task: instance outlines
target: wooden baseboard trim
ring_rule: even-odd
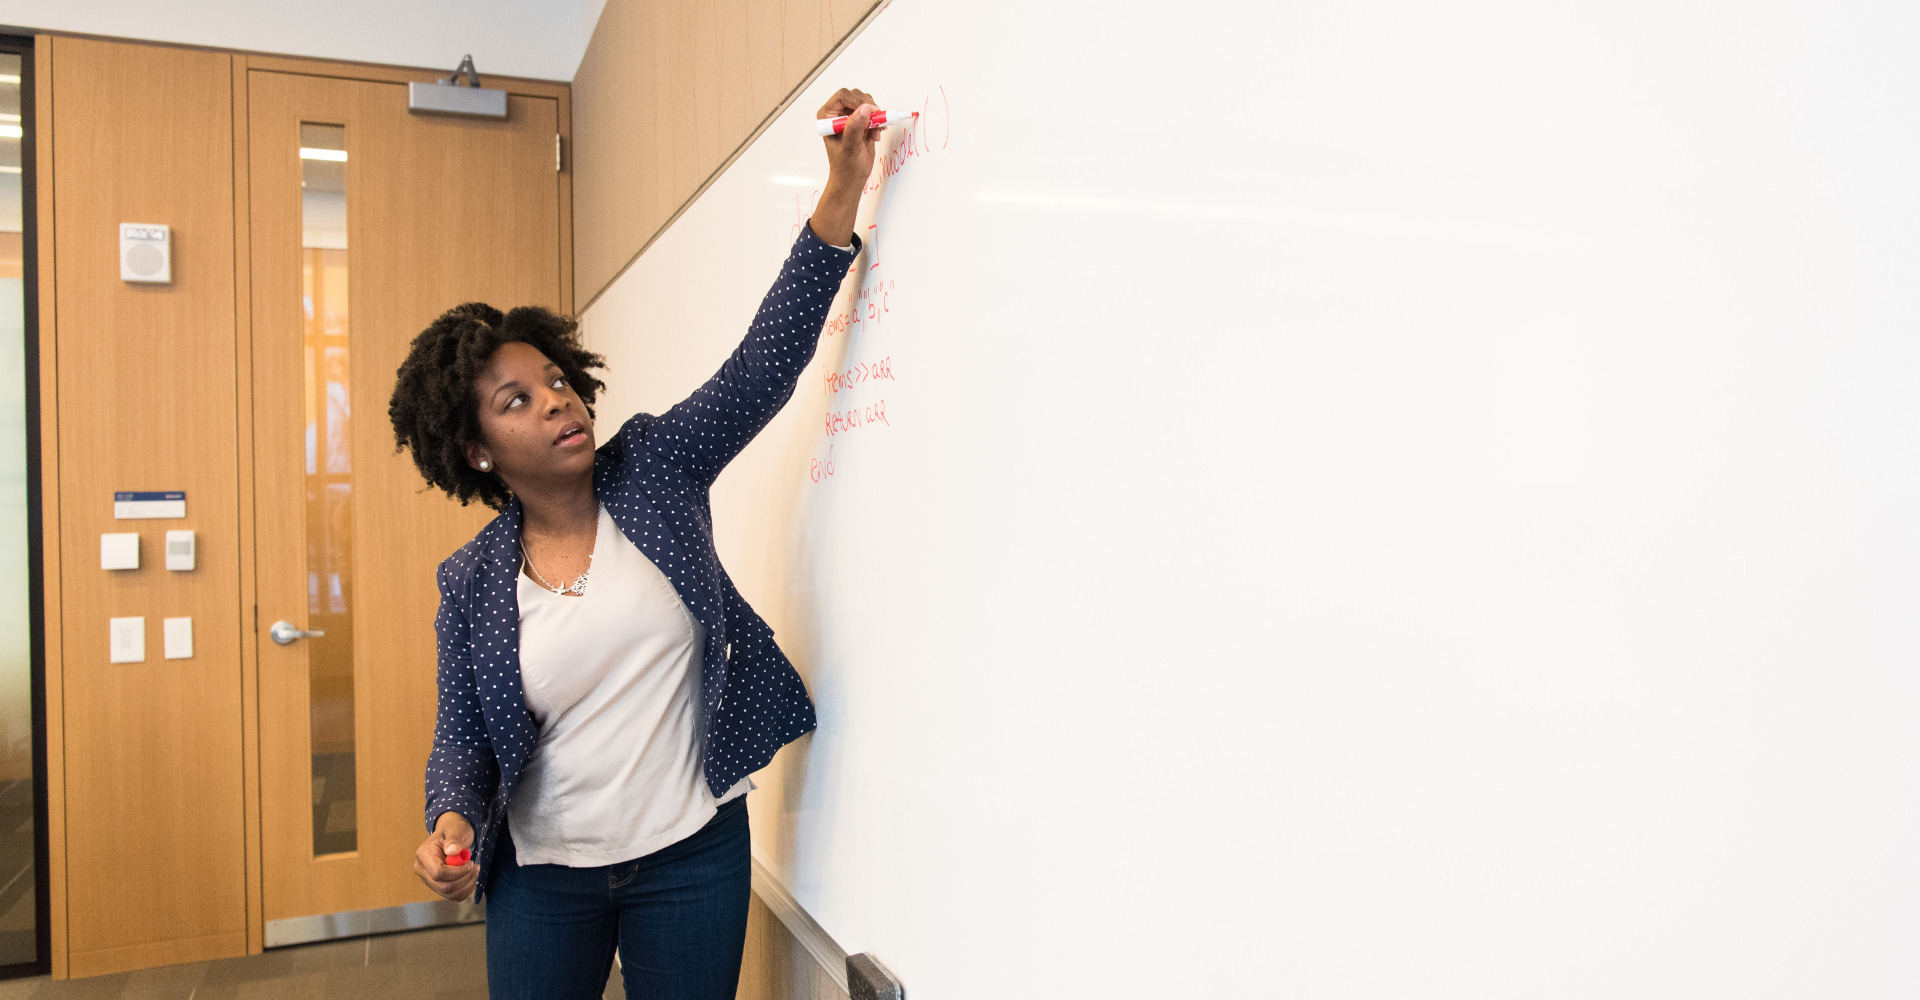
[[[846,966],[847,953],[799,904],[787,888],[756,855],[752,859],[752,890],[790,933],[844,992],[848,989]]]

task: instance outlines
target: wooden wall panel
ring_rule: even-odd
[[[574,261],[577,302],[589,303],[679,212],[812,74],[876,5],[876,0],[608,0],[572,87],[577,124],[573,167],[575,200]]]
[[[765,902],[756,895],[750,902],[747,936],[736,1000],[848,1000],[849,995],[786,928]]]
[[[63,726],[67,959],[75,976],[245,953],[246,933],[241,706],[239,528],[232,57],[228,54],[60,37],[51,39],[55,296],[57,404],[50,414],[58,449],[59,619]],[[134,286],[118,279],[117,227],[123,220],[172,226],[174,283]],[[115,521],[110,494],[126,489],[185,489],[189,516],[181,521]],[[147,617],[146,663],[107,663],[107,619],[125,614]],[[130,529],[142,535],[142,569],[113,573],[98,570],[99,534]],[[190,527],[198,532],[198,568],[189,574],[164,569],[164,530]],[[192,616],[196,649],[191,660],[162,659],[161,618]]]

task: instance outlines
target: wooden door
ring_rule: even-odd
[[[396,454],[386,408],[397,368],[412,338],[443,310],[468,300],[569,309],[563,263],[564,190],[555,160],[562,105],[555,97],[511,96],[507,121],[409,115],[404,84],[251,69],[247,81],[257,614],[260,707],[263,906],[271,945],[275,921],[433,900],[411,872],[411,854],[423,836],[423,773],[435,720],[435,567],[492,516],[426,491],[407,454]],[[327,634],[279,645],[268,634],[276,620]]]

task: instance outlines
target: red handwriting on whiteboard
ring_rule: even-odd
[[[824,329],[825,335],[830,337],[846,331],[853,322],[853,313],[847,313],[838,313],[830,317],[826,322]]]
[[[951,119],[950,102],[942,85],[938,85],[941,101],[938,106],[933,104],[931,95],[924,98],[921,110],[907,129],[890,135],[877,164],[875,174],[863,188],[863,193],[871,193],[879,189],[887,179],[899,173],[914,161],[947,148],[951,137]],[[937,147],[933,141],[933,122],[937,110],[941,123]]]
[[[811,461],[809,472],[809,477],[812,482],[818,483],[833,476],[837,470],[833,455],[833,446],[829,445],[829,454],[825,460],[816,458]]]
[[[843,371],[827,373],[824,377],[825,394],[829,396],[858,384],[870,381],[888,380],[897,381],[891,367],[891,358],[888,356],[878,361],[869,363],[857,363]]]
[[[878,224],[869,224],[862,242],[862,249],[866,263],[864,273],[858,259],[849,265],[847,273],[856,276],[854,297],[846,313],[836,313],[828,317],[823,326],[824,336],[832,337],[864,322],[879,323],[891,312],[891,294],[897,285],[895,280],[885,278],[877,273],[881,265],[877,259],[879,245]]]
[[[802,227],[806,225],[811,211],[807,206],[817,205],[818,198],[822,192],[816,188],[804,202],[802,196],[795,194],[795,221],[790,229],[790,240],[798,238]]]
[[[869,278],[860,285],[847,312],[833,314],[827,319],[823,327],[824,334],[830,337],[863,323],[882,323],[891,312],[891,295],[897,285],[893,279],[882,279],[869,272]]]
[[[937,85],[942,99],[943,133],[940,149],[945,150],[950,142],[951,132],[951,119],[950,102],[944,90],[944,85]],[[929,98],[922,117],[927,117],[927,112],[931,112],[931,103]]]
[[[857,407],[842,411],[830,412],[825,415],[825,425],[826,433],[829,438],[863,428],[878,426],[891,426],[886,414],[886,401],[881,399],[861,407]]]
[[[890,295],[894,287],[893,280],[875,280],[863,286],[856,300],[854,309],[855,321],[876,323],[883,322],[886,316],[891,313]]]

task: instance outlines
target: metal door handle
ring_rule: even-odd
[[[311,637],[324,637],[324,630],[302,630],[297,628],[290,621],[282,620],[275,622],[270,626],[269,633],[272,640],[278,645],[287,645],[300,638]]]

